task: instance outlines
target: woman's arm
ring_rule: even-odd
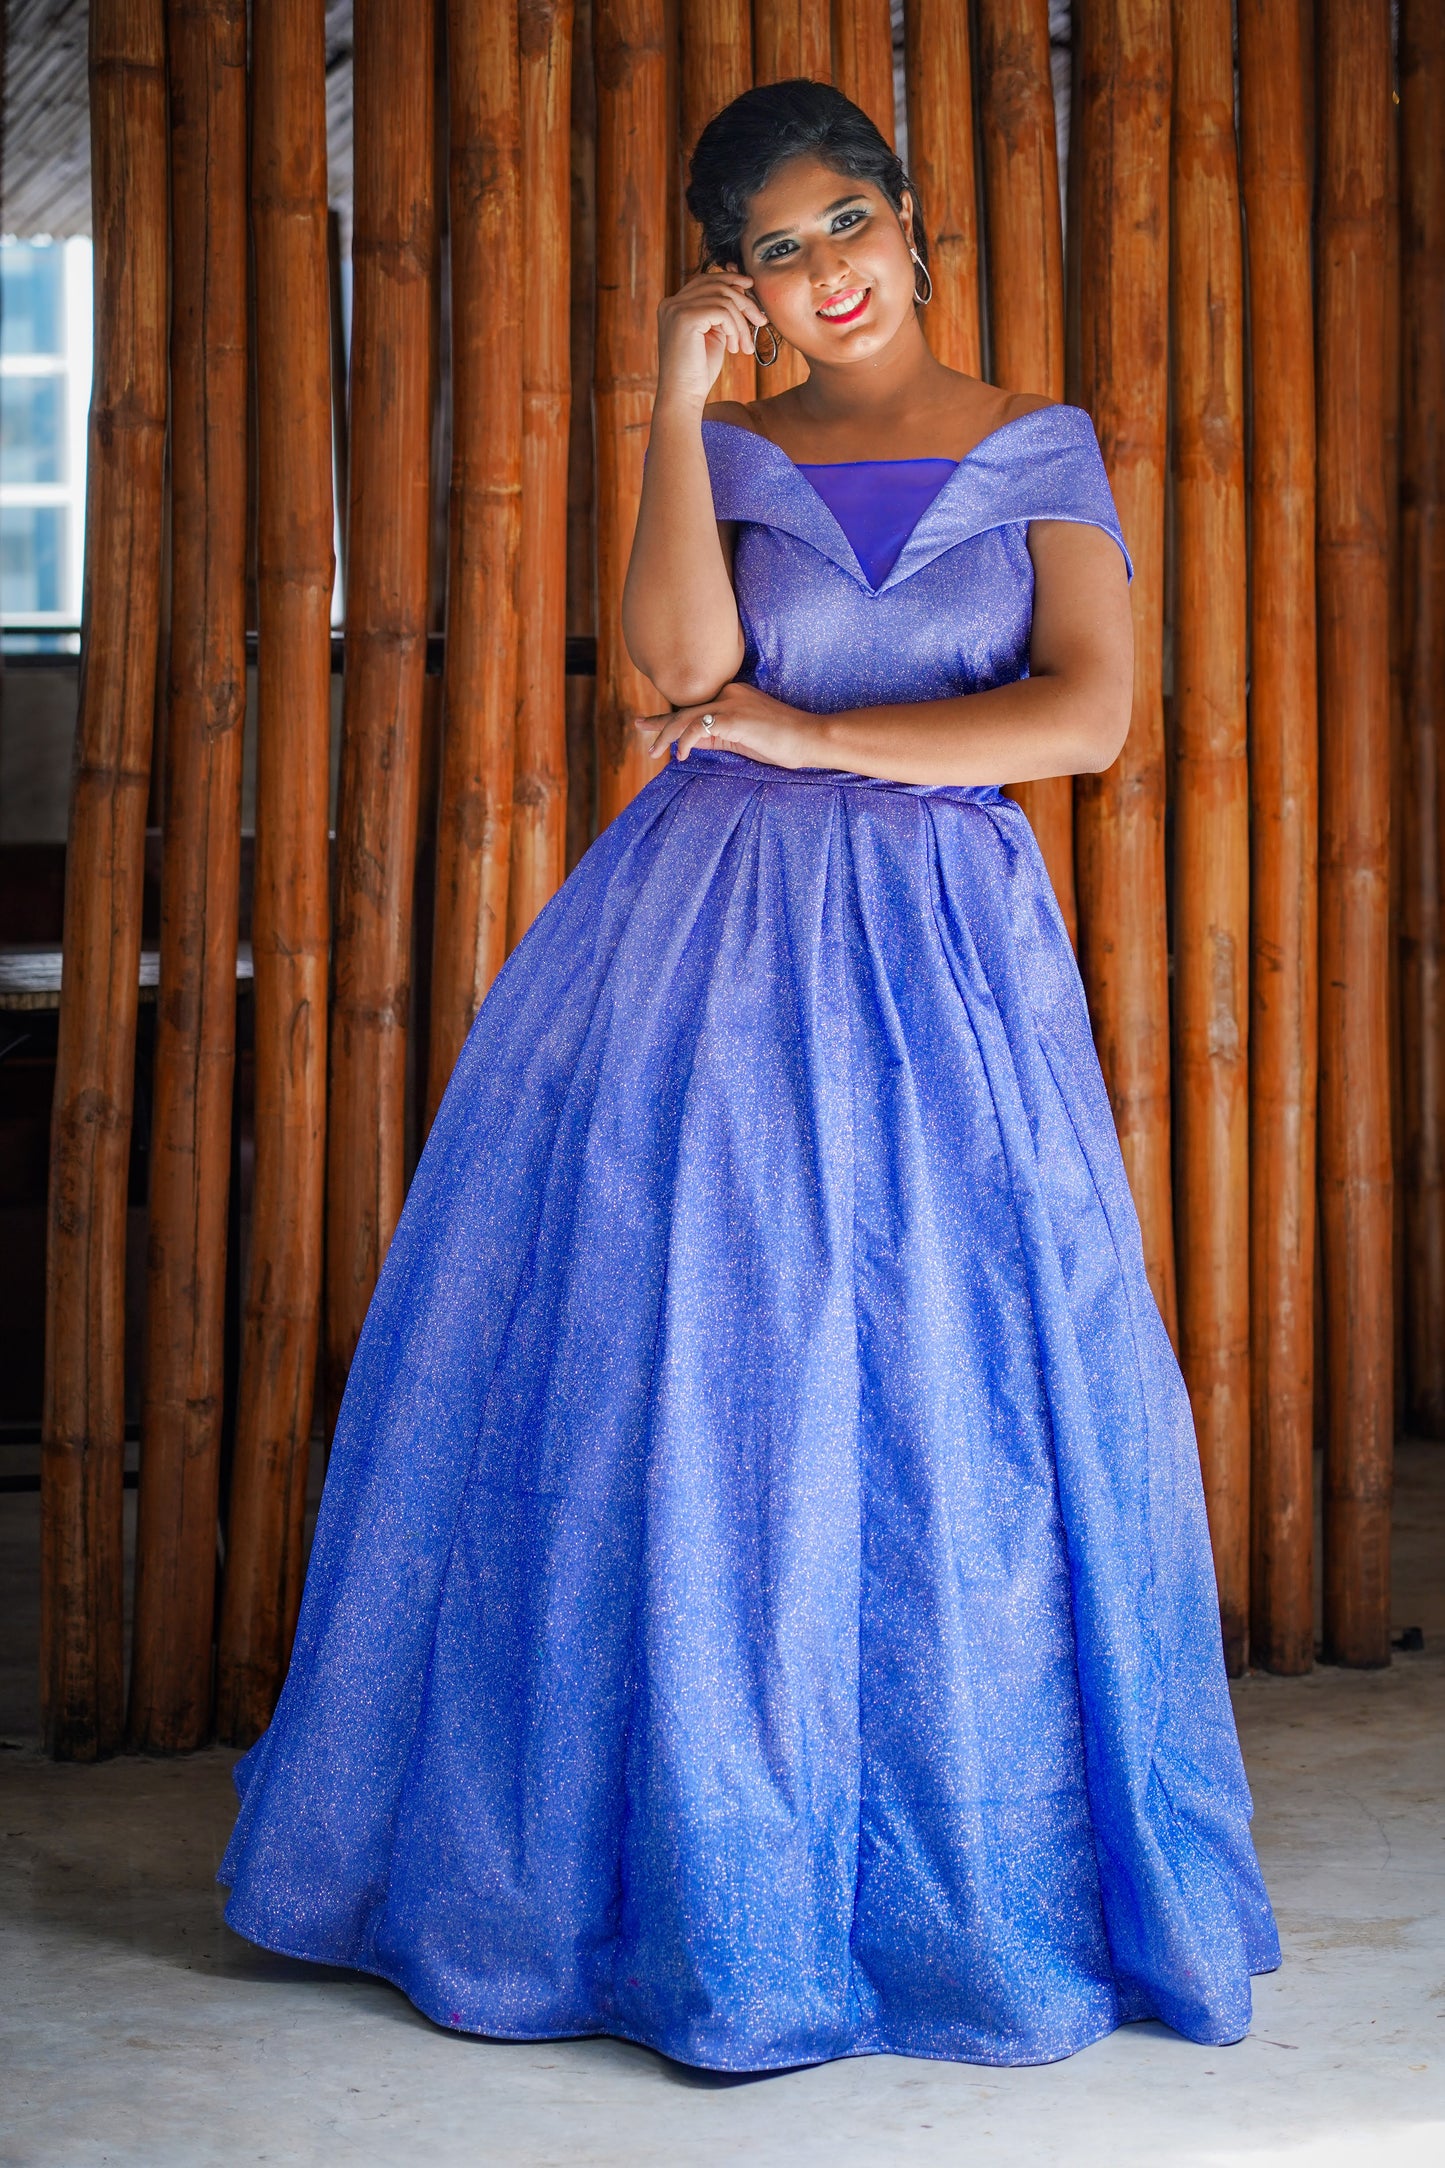
[[[978,785],[1012,783],[1107,769],[1117,757],[1127,734],[1132,703],[1133,637],[1127,578],[1119,548],[1102,530],[1082,524],[1039,521],[1028,530],[1036,584],[1028,679],[954,699],[862,709],[811,717],[736,682],[669,717],[639,718],[659,758],[674,741],[682,758],[697,743],[725,748],[779,766],[829,768],[909,783]]]
[[[664,302],[659,312],[659,379],[636,529],[624,591],[622,621],[627,648],[635,664],[668,700],[681,704],[706,700],[737,675],[745,650],[724,543],[716,518],[701,428],[705,403],[728,352],[750,349],[753,323],[763,320],[746,280],[734,274],[706,273]]]

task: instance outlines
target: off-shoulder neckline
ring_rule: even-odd
[[[947,462],[946,455],[939,455],[933,463],[949,463],[954,473],[961,471],[998,438],[1025,424],[1056,415],[1085,416],[1085,410],[1066,402],[1051,402],[1043,406],[1033,408],[998,425],[981,438],[956,462]],[[753,439],[776,454],[797,471],[802,472],[806,464],[831,464],[862,466],[917,463],[911,460],[879,460],[824,463],[797,461],[772,439],[762,432],[733,421],[703,416],[703,427],[732,430],[742,437]]]
[[[754,508],[744,511],[736,489],[727,489],[733,509],[719,512],[719,518],[748,520],[789,532],[818,551],[875,596],[897,587],[962,538],[961,524],[973,532],[1032,516],[1074,518],[1074,511],[1009,511],[998,517],[993,499],[1018,495],[1020,483],[1036,459],[1048,460],[1085,437],[1094,442],[1093,424],[1085,408],[1062,402],[1036,408],[999,425],[950,468],[882,584],[873,587],[837,519],[802,465],[767,437],[734,421],[704,417],[702,427],[717,492],[718,462],[741,485],[742,499],[754,498]],[[745,451],[739,439],[757,444],[760,452]]]

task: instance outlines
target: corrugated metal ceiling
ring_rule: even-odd
[[[87,0],[9,0],[4,95],[3,177],[0,181],[0,231],[23,237],[89,235],[91,228],[90,175],[86,60]],[[342,215],[343,245],[349,245],[352,157],[351,84],[352,0],[328,0],[326,18],[330,199]]]

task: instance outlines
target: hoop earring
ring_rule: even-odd
[[[755,326],[753,330],[753,353],[760,367],[770,367],[777,361],[781,348],[781,342],[775,329],[769,322],[761,326]],[[772,351],[766,358],[762,355],[758,347],[758,336],[763,329],[767,331],[772,342]]]
[[[916,250],[910,247],[910,255],[915,267],[915,300],[918,305],[925,306],[930,302],[933,294],[933,283],[927,266]],[[920,293],[918,289],[918,274],[921,270],[926,290]]]

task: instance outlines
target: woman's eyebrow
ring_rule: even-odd
[[[861,192],[854,192],[837,199],[824,208],[820,216],[829,217],[848,205],[865,200]],[[797,231],[796,226],[792,228],[777,229],[758,237],[748,244],[754,250],[764,247],[774,241],[788,236]]]

